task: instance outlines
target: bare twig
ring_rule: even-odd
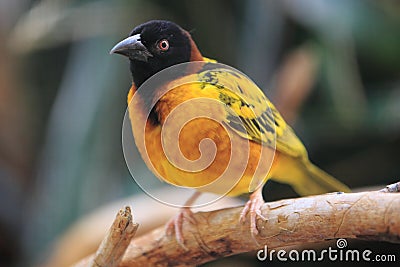
[[[133,220],[130,207],[125,207],[125,210],[120,210],[106,236],[103,240],[94,256],[90,257],[76,265],[77,267],[81,266],[100,267],[111,267],[118,266],[131,240],[134,236],[138,227],[138,224],[133,222]]]
[[[179,245],[173,237],[165,236],[164,226],[159,228],[131,242],[119,266],[137,266],[152,265],[161,266],[178,265],[183,266],[200,264],[231,255],[257,250],[265,245],[271,248],[318,242],[338,238],[349,238],[384,241],[400,243],[400,213],[398,209],[400,205],[400,194],[393,194],[374,191],[369,192],[342,194],[336,193],[270,202],[265,204],[261,211],[266,220],[258,219],[257,224],[259,235],[256,243],[251,236],[248,223],[240,224],[239,218],[242,207],[195,213],[192,220],[186,220],[183,225],[183,233],[185,240],[186,251]]]

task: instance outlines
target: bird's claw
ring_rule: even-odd
[[[183,230],[182,232],[183,222],[184,220],[188,220],[189,222],[194,224],[195,222],[193,216],[193,214],[190,208],[185,207],[180,210],[180,211],[177,215],[173,217],[170,221],[166,223],[166,235],[170,237],[172,237],[175,233],[175,238],[178,243],[183,249],[187,250],[187,248],[184,243]]]
[[[245,224],[247,215],[249,216],[250,222],[250,229],[252,238],[254,239],[257,244],[256,236],[260,233],[259,232],[257,228],[257,216],[261,218],[261,219],[265,221],[268,219],[261,214],[261,208],[265,202],[264,202],[261,191],[263,189],[259,189],[251,195],[249,200],[245,205],[240,215],[240,222]]]

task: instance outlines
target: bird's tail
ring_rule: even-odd
[[[350,188],[345,185],[330,175],[313,164],[307,159],[301,160],[285,156],[285,157],[280,158],[284,162],[280,162],[281,166],[285,166],[286,171],[282,172],[277,172],[277,176],[272,179],[279,181],[290,184],[297,193],[303,196],[306,195],[313,195],[326,193],[331,192],[350,192]]]

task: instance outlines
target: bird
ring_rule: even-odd
[[[336,192],[350,192],[348,187],[312,163],[309,159],[306,148],[272,103],[265,95],[247,76],[240,74],[227,67],[214,67],[217,61],[203,56],[190,33],[174,22],[163,20],[151,20],[137,26],[129,33],[128,37],[119,42],[111,49],[110,54],[117,54],[127,57],[129,61],[132,83],[127,97],[129,116],[136,145],[149,169],[161,180],[174,185],[198,189],[186,202],[178,214],[167,223],[166,230],[168,235],[174,235],[178,243],[185,247],[182,226],[184,219],[193,216],[190,207],[203,192],[222,194],[219,185],[206,187],[222,174],[231,161],[245,162],[237,181],[233,181],[226,195],[231,196],[250,195],[240,215],[241,223],[249,219],[252,237],[258,234],[256,223],[257,217],[263,218],[260,209],[265,202],[262,195],[262,189],[269,178],[289,184],[300,196]],[[207,167],[197,171],[185,171],[178,167],[163,149],[163,128],[172,122],[167,118],[175,111],[177,118],[200,111],[218,121],[201,116],[189,121],[180,131],[176,141],[184,157],[193,162],[202,156],[199,146],[202,140],[209,139],[214,142],[216,151],[213,160]],[[156,74],[182,64],[184,71],[175,73],[170,79],[159,85],[148,86],[143,90],[139,90]],[[199,102],[194,99],[208,99],[211,101]],[[186,108],[180,112],[179,107],[184,104]],[[246,160],[241,159],[242,154],[247,156]],[[242,148],[248,152],[241,154]],[[172,90],[163,90],[171,86]],[[261,159],[263,154],[267,160]]]

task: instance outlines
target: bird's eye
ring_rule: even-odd
[[[158,42],[158,48],[162,51],[167,51],[169,48],[169,44],[168,40],[164,39]]]

